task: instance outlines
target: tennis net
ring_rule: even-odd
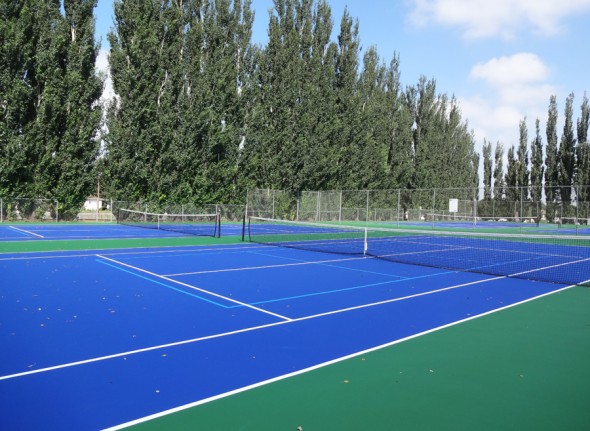
[[[590,285],[590,237],[578,236],[568,236],[483,233],[468,231],[434,231],[411,229],[364,228],[353,226],[297,222],[254,217],[248,219],[247,234],[250,242],[322,252],[373,257],[401,263],[492,275],[511,277],[570,285]]]
[[[117,223],[123,225],[174,232],[186,235],[220,237],[221,232],[220,225],[220,216],[218,213],[204,214],[162,214],[145,212],[126,209],[119,209],[117,213]]]
[[[464,226],[471,227],[496,227],[500,228],[521,227],[537,228],[539,226],[539,222],[535,218],[527,217],[514,217],[468,216],[453,214],[435,214],[427,213],[424,218],[424,222],[429,222],[443,226],[456,227],[460,227]]]

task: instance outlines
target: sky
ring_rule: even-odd
[[[590,39],[590,0],[327,0],[331,7],[334,26],[333,41],[337,36],[340,20],[345,10],[359,22],[359,36],[362,48],[361,57],[368,47],[375,46],[382,60],[388,64],[395,54],[400,57],[401,82],[403,86],[415,85],[422,76],[436,81],[438,93],[456,96],[469,129],[474,131],[476,149],[479,153],[484,140],[503,143],[505,148],[519,143],[519,122],[526,118],[529,142],[535,137],[535,119],[541,120],[541,133],[544,138],[550,96],[556,95],[561,117],[568,94],[574,93],[574,116],[576,120],[585,92],[590,96],[590,59],[588,43]],[[96,62],[99,68],[106,69],[108,45],[106,35],[113,26],[113,0],[99,0],[95,11],[97,38],[101,43],[101,54]],[[273,6],[273,0],[251,0],[255,16],[252,43],[266,44],[269,12]],[[107,88],[105,98],[113,90]]]

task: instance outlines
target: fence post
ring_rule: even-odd
[[[399,227],[399,212],[400,208],[399,208],[401,201],[401,193],[402,193],[401,189],[397,189],[397,227]]]
[[[316,205],[316,215],[315,222],[320,221],[321,217],[321,213],[320,209],[321,205],[320,201],[321,199],[321,192],[319,191],[317,192]]]
[[[523,214],[524,216],[523,209],[523,193],[524,189],[525,188],[521,187],[520,192],[520,212],[519,217],[521,224],[523,220]]]
[[[368,189],[366,192],[366,215],[365,222],[368,223],[370,219],[369,214],[369,206],[370,192]]]
[[[434,214],[435,216],[436,196],[436,188],[433,188],[433,192],[432,209],[432,227],[436,226],[435,225],[434,218],[435,220]]]
[[[342,195],[343,191],[341,190],[340,189],[339,198],[339,220],[341,223],[342,219]]]
[[[579,215],[580,211],[579,206],[580,208],[580,199],[578,198],[579,194],[579,189],[578,187],[574,187],[575,202],[576,208],[576,216],[575,220],[576,226],[576,235],[578,232],[578,227],[580,224],[580,220]]]
[[[473,200],[474,198],[473,207],[473,225],[475,228],[477,224],[478,208],[478,188],[474,188],[473,192],[474,192]]]

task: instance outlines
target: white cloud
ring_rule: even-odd
[[[518,53],[511,56],[505,56],[491,59],[485,63],[480,63],[473,67],[470,74],[470,78],[481,79],[494,86],[500,86],[532,83],[545,81],[549,75],[549,68],[535,54],[529,53]]]
[[[460,99],[462,110],[474,130],[477,141],[481,143],[484,138],[493,142],[499,141],[509,145],[515,144],[514,139],[518,137],[518,128],[520,121],[526,118],[530,132],[536,118],[543,120],[546,116],[546,110],[551,95],[557,92],[556,88],[548,82],[550,75],[550,68],[536,55],[529,53],[518,53],[508,57],[494,58],[484,63],[480,63],[471,68],[470,79],[483,81],[485,85],[481,88],[481,92],[487,96],[477,95]]]
[[[441,0],[413,0],[414,8],[412,15],[412,19],[416,25],[428,25],[432,23],[462,28],[464,37],[468,38],[501,37],[507,39],[512,38],[517,32],[531,29],[534,33],[551,36],[561,31],[561,21],[568,16],[590,10],[590,0]]]
[[[484,138],[490,141],[494,141],[509,142],[518,132],[518,124],[524,117],[523,113],[519,107],[514,105],[504,104],[492,98],[486,98],[477,95],[469,98],[460,98],[459,101],[463,114],[468,118],[470,127],[473,128],[477,142],[482,143]]]
[[[113,88],[108,59],[108,51],[104,50],[100,50],[97,56],[95,64],[96,73],[103,76],[105,78],[103,92],[100,98],[99,103],[102,108],[103,123],[97,137],[101,143],[101,158],[106,152],[105,141],[104,143],[103,138],[108,132],[108,128],[106,124],[106,109],[113,100],[116,100],[116,95]]]

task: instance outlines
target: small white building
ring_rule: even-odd
[[[98,197],[92,196],[87,198],[84,204],[84,210],[89,211],[97,211],[102,209],[103,203],[103,199]]]

